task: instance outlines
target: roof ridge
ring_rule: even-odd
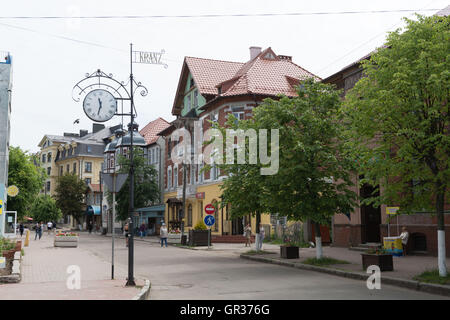
[[[185,56],[185,58],[191,58],[195,59],[206,60],[222,62],[232,63],[239,64],[245,64],[245,61],[244,63],[242,62],[231,61],[216,59],[204,58],[188,56]]]

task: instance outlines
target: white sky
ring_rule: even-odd
[[[88,20],[48,20],[0,19],[0,51],[9,51],[13,57],[13,89],[10,144],[34,152],[40,149],[36,146],[45,134],[61,135],[65,132],[77,132],[81,129],[92,130],[92,122],[84,114],[81,103],[72,101],[72,87],[87,74],[99,68],[108,73],[112,73],[117,79],[126,81],[129,74],[129,44],[133,43],[135,50],[150,51],[165,50],[164,60],[170,66],[166,69],[159,65],[134,64],[134,77],[149,88],[149,96],[137,98],[136,103],[140,128],[160,116],[169,121],[174,120],[171,111],[184,56],[189,56],[243,62],[249,61],[249,46],[271,47],[278,54],[293,56],[293,62],[323,78],[330,75],[363,56],[382,44],[386,33],[403,25],[401,17],[406,16],[413,17],[412,13],[383,13],[371,14],[258,17],[191,18]],[[165,1],[131,0],[124,1],[92,0],[70,1],[66,0],[14,1],[0,0],[0,16],[77,16],[110,15],[176,15],[311,12],[324,12],[445,8],[449,0],[395,0],[365,1],[339,0],[294,1],[284,0],[269,1],[265,0],[247,1],[238,0],[216,1],[207,0],[191,1]],[[108,48],[93,46],[62,39],[54,36],[67,37],[99,44]],[[116,117],[104,124],[113,126],[121,121]],[[433,11],[423,11],[424,15],[433,15]],[[80,118],[80,124],[73,124],[74,120]],[[31,29],[36,32],[27,31],[19,28]]]

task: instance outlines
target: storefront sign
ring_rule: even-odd
[[[196,198],[199,199],[205,199],[205,192],[200,192],[196,193]]]
[[[386,214],[397,214],[397,211],[401,208],[397,207],[386,207]]]

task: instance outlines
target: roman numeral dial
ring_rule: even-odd
[[[113,117],[116,112],[117,108],[117,101],[111,93],[105,90],[101,89],[96,89],[89,92],[86,96],[83,102],[83,107],[84,111],[88,118],[94,121],[99,122],[104,122],[109,120]]]

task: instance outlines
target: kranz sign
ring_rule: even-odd
[[[165,50],[161,50],[161,52],[149,52],[137,51],[133,51],[133,63],[155,64],[159,64],[164,66],[166,68],[169,66],[161,61],[162,56],[165,52]]]

